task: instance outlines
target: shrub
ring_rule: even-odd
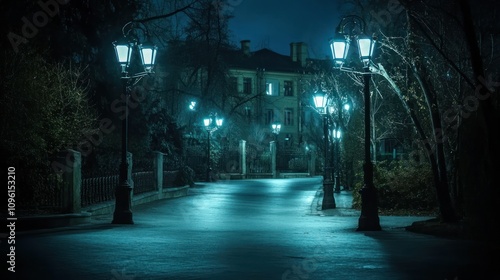
[[[189,185],[190,187],[194,187],[194,183],[195,173],[193,169],[188,166],[183,166],[179,171],[174,181],[174,186],[184,186]]]
[[[379,211],[387,213],[426,214],[435,212],[437,207],[435,191],[431,169],[428,164],[415,165],[407,161],[383,161],[374,166],[374,183],[377,190]],[[361,199],[358,191],[364,186],[362,182],[355,185],[353,205],[356,208],[361,208]]]

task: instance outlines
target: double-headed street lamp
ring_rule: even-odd
[[[271,163],[271,167],[273,178],[277,178],[277,165],[278,145],[278,136],[280,132],[281,128],[281,124],[277,122],[275,122],[271,124],[271,130],[274,135],[274,145],[271,145],[271,152],[272,156]],[[273,149],[274,146],[274,151]]]
[[[334,126],[331,137],[332,139],[332,177],[335,183],[335,192],[338,193],[340,192],[340,170],[341,172],[340,163],[341,159],[340,152],[340,141],[342,130],[345,130],[349,119],[344,117],[344,113],[348,115],[350,108],[350,104],[347,102],[342,104],[342,98],[338,97],[335,102],[332,98],[328,109],[329,113],[333,121]]]
[[[271,124],[272,133],[274,134],[275,142],[277,142],[277,138],[279,133],[280,133],[281,128],[281,124],[276,122]]]
[[[328,121],[328,111],[327,107],[328,103],[328,94],[323,92],[319,91],[313,97],[314,104],[316,109],[319,114],[323,116],[323,120],[324,154],[323,182],[323,193],[322,209],[329,209],[336,208],[335,200],[333,194],[333,183],[328,177],[328,169],[326,166],[328,162],[328,148],[329,144]]]
[[[134,83],[139,79],[151,73],[156,61],[157,47],[151,44],[139,44],[138,39],[134,32],[136,28],[144,31],[144,29],[136,27],[135,23],[129,22],[122,28],[124,36],[121,41],[113,42],[117,60],[121,67],[123,90],[125,98],[125,114],[122,120],[121,142],[121,160],[119,174],[119,184],[115,190],[116,201],[114,214],[112,224],[133,224],[131,205],[132,188],[128,176],[127,149],[128,135],[128,105],[131,88]],[[128,70],[131,64],[135,51],[139,51],[140,56],[144,71],[130,76]],[[124,29],[129,28],[126,33]]]
[[[342,68],[348,54],[351,39],[356,39],[360,58],[364,66],[364,91],[365,121],[364,174],[364,185],[360,192],[362,201],[362,208],[357,231],[381,230],[378,213],[377,196],[377,192],[373,182],[373,165],[371,161],[370,146],[370,128],[371,120],[370,109],[371,105],[369,84],[371,79],[370,65],[376,40],[364,34],[366,25],[365,21],[360,17],[351,15],[343,18],[337,27],[336,33],[330,44],[334,63],[336,68]]]
[[[210,114],[210,116],[202,120],[205,128],[207,131],[207,168],[206,181],[209,182],[211,181],[211,171],[212,171],[211,167],[210,146],[211,133],[215,131],[221,127],[223,122],[222,118],[217,117],[217,114]]]

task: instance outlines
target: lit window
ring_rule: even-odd
[[[278,88],[279,82],[277,81],[271,80],[267,80],[269,81],[266,81],[266,95],[271,96],[278,96],[279,94],[279,86]]]
[[[271,95],[271,96],[273,95],[272,84],[273,83],[268,83],[270,82],[266,83],[266,95]]]

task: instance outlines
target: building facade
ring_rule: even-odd
[[[251,51],[250,41],[244,39],[241,43],[241,50],[228,52],[225,58],[229,69],[231,88],[241,99],[247,101],[240,108],[239,113],[247,117],[248,121],[242,125],[258,125],[266,130],[268,134],[272,134],[271,125],[278,122],[281,126],[280,133],[276,136],[276,140],[285,147],[291,147],[298,146],[302,141],[304,106],[303,102],[304,82],[310,75],[308,68],[309,61],[306,43],[290,43],[290,55],[282,55],[267,49],[261,49],[254,52]]]

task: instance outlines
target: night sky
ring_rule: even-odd
[[[265,47],[281,54],[289,55],[290,49],[289,44],[292,42],[306,42],[309,48],[309,55],[314,58],[324,58],[331,55],[329,50],[328,41],[333,35],[336,27],[340,19],[340,15],[339,11],[340,7],[339,1],[327,0],[314,0],[310,1],[302,0],[290,0],[286,1],[278,0],[229,0],[227,8],[232,10],[234,18],[230,20],[230,28],[232,32],[232,40],[237,44],[241,40],[251,40],[251,52]]]

